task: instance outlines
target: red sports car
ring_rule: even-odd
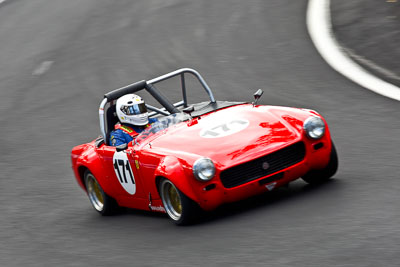
[[[335,174],[338,164],[337,154],[326,122],[322,116],[313,110],[256,104],[263,91],[257,90],[254,103],[220,101],[216,101],[208,85],[196,70],[186,68],[175,71],[151,80],[138,82],[105,94],[99,110],[101,136],[91,142],[74,147],[71,154],[72,166],[77,182],[87,193],[92,206],[102,215],[110,215],[120,207],[125,207],[166,213],[178,225],[187,224],[193,222],[200,210],[210,211],[224,203],[236,201],[280,187],[300,177],[308,183],[314,184],[324,182]],[[158,122],[147,128],[130,143],[115,147],[108,143],[110,133],[118,121],[115,108],[115,100],[125,94],[146,90],[161,104],[162,109],[146,104],[147,108],[152,111],[149,116],[158,118]],[[170,102],[154,85],[175,76],[180,77],[183,100],[176,103]],[[197,79],[208,95],[210,101],[188,105],[185,77],[190,74]]]

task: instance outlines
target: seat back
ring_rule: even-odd
[[[115,124],[119,122],[116,112],[116,107],[115,103],[110,103],[110,106],[107,108],[106,113],[106,138],[105,143],[108,145],[110,145],[109,141],[110,137],[110,133],[114,130]]]

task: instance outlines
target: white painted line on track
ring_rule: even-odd
[[[334,69],[354,82],[374,92],[393,99],[400,101],[400,88],[394,85],[382,80],[371,74],[347,57],[343,50],[336,40],[333,34],[330,13],[330,0],[309,0],[307,14],[307,25],[309,33],[314,44],[321,55],[330,66]]]
[[[37,76],[42,75],[48,71],[54,62],[52,61],[45,61],[41,63],[32,73],[32,75]]]
[[[0,4],[4,3],[5,2],[7,1],[5,0],[0,0]]]
[[[379,73],[380,73],[389,78],[400,81],[400,76],[390,70],[378,65],[374,62],[364,57],[357,54],[352,50],[351,49],[342,47],[342,48],[350,57],[351,58],[355,59],[358,62],[360,62]]]

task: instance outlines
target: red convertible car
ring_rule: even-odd
[[[257,101],[262,96],[262,90],[258,90],[254,95],[255,99],[254,103],[216,101],[208,85],[196,70],[184,68],[150,80],[138,82],[105,94],[99,110],[100,126],[102,135],[91,142],[74,147],[71,152],[72,166],[77,182],[86,192],[93,207],[102,215],[111,215],[120,207],[125,207],[166,213],[177,225],[192,223],[201,210],[210,211],[224,203],[236,201],[280,187],[300,177],[308,183],[315,184],[324,182],[335,174],[338,164],[337,154],[325,119],[314,110],[264,105],[258,105]],[[157,117],[158,121],[138,135],[132,142],[117,147],[111,146],[108,142],[110,133],[118,121],[115,108],[115,100],[128,93],[134,93],[144,89],[153,96],[162,107],[157,107],[146,104],[150,117]],[[182,93],[182,101],[173,104],[154,85],[173,77],[180,78]],[[193,75],[208,95],[209,101],[188,105],[185,77],[189,75]]]

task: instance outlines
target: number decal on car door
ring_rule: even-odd
[[[126,153],[124,152],[115,152],[113,158],[113,164],[115,173],[118,180],[121,185],[129,194],[134,195],[136,191],[136,185],[133,172],[131,167]]]

